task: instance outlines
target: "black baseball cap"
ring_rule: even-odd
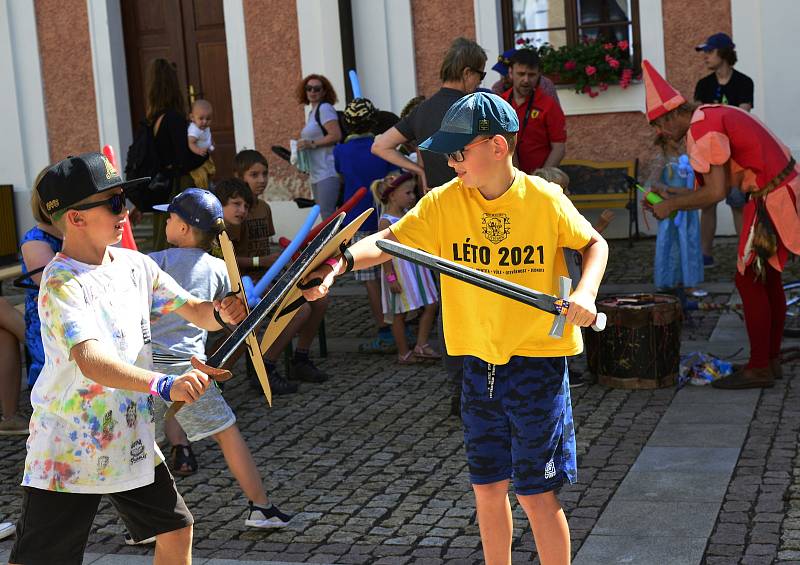
[[[41,179],[37,187],[41,201],[49,215],[66,210],[78,202],[95,194],[101,193],[119,187],[126,189],[143,184],[149,183],[150,177],[145,177],[124,182],[109,160],[101,153],[93,152],[74,156],[70,156],[50,167]]]

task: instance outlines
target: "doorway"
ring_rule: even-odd
[[[178,78],[186,98],[187,111],[194,99],[203,98],[211,102],[214,109],[213,121],[211,125],[215,148],[213,157],[217,170],[216,178],[224,178],[232,175],[235,143],[223,6],[223,0],[122,0],[121,6],[132,124],[135,130],[145,115],[146,86],[145,81],[147,65],[155,58],[163,58],[176,64]]]

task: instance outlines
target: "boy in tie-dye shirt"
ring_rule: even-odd
[[[195,325],[212,330],[221,328],[214,315],[215,307],[226,323],[238,323],[245,316],[241,301],[231,297],[219,303],[195,300],[145,255],[109,246],[119,241],[127,218],[123,189],[132,183],[123,183],[111,164],[100,154],[91,153],[65,159],[49,169],[37,186],[43,202],[64,235],[64,247],[44,270],[38,301],[46,363],[30,395],[33,408],[23,480],[23,509],[17,525],[18,536],[10,556],[11,563],[81,563],[88,533],[102,495],[108,495],[136,541],[157,535],[156,551],[189,562],[193,519],[176,489],[154,439],[153,397],[192,402],[206,391],[208,376],[194,369],[182,375],[165,375],[151,371],[150,316],[174,311]]]

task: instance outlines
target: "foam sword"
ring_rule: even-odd
[[[246,317],[233,331],[218,349],[208,357],[205,363],[192,356],[191,363],[193,367],[203,372],[216,381],[223,382],[231,378],[231,372],[223,367],[236,351],[263,322],[267,317],[281,302],[285,296],[299,281],[308,266],[324,248],[326,243],[336,235],[346,214],[342,213],[322,229],[317,235]],[[170,408],[172,416],[183,405],[175,401]]]
[[[380,240],[375,244],[384,252],[427,268],[433,271],[479,287],[555,315],[556,317],[549,333],[551,337],[558,338],[562,337],[566,322],[566,315],[570,305],[568,299],[571,287],[571,279],[564,277],[560,277],[559,290],[559,297],[540,292],[458,264],[434,255],[388,240]],[[606,324],[606,314],[598,313],[591,327],[596,331],[602,331]]]

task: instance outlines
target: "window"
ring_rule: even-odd
[[[577,44],[581,41],[598,39],[614,41],[627,40],[629,44],[629,54],[634,64],[634,69],[638,71],[641,59],[638,0],[502,0],[502,9],[505,50],[514,47],[518,39],[524,39],[538,47],[547,42],[555,47]]]

